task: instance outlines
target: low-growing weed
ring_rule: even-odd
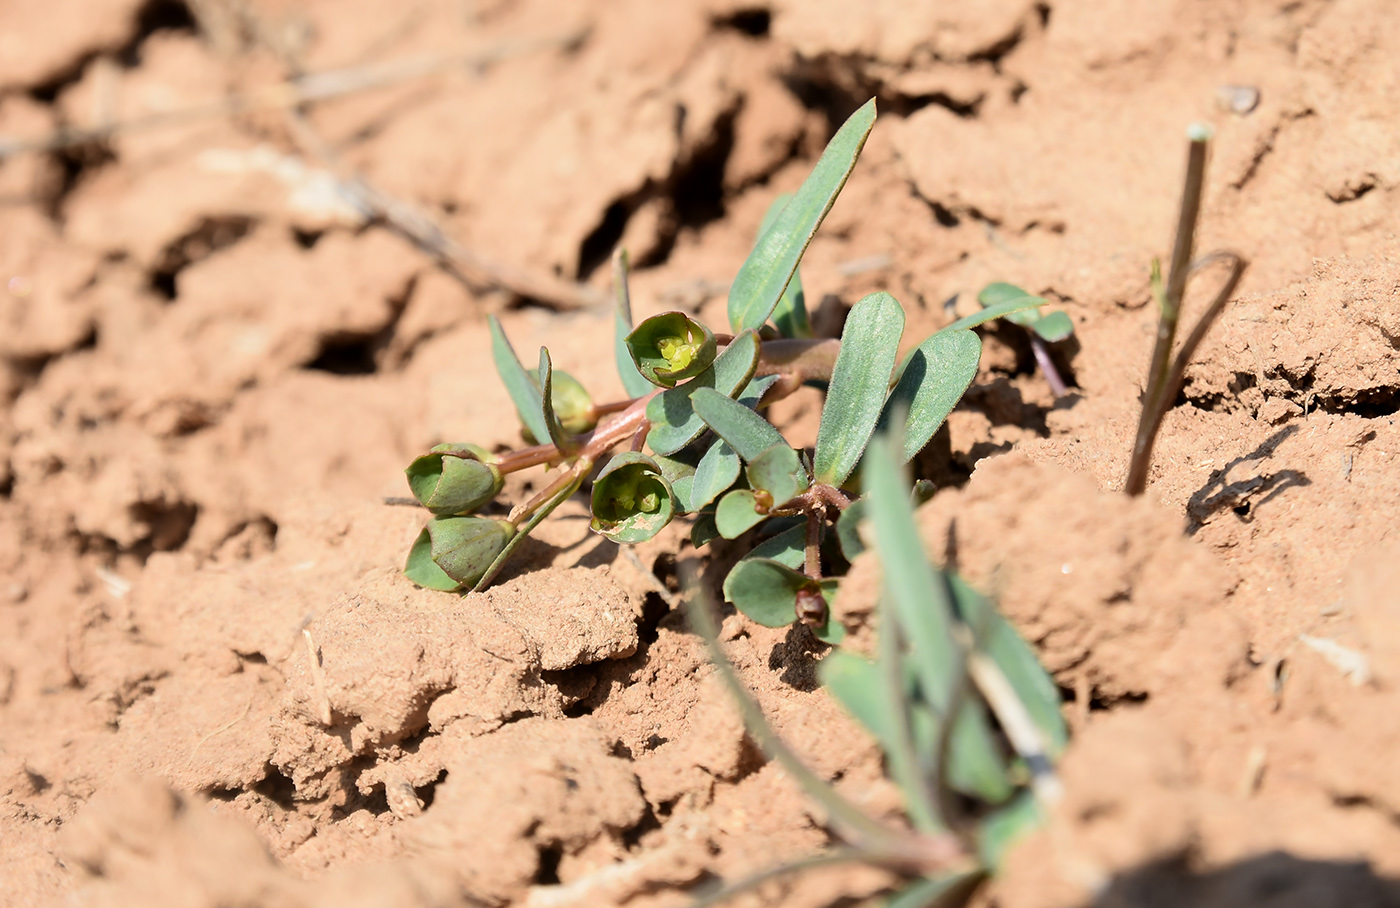
[[[417,584],[436,589],[484,588],[531,530],[591,477],[591,529],[622,544],[651,539],[678,515],[692,515],[691,540],[698,548],[718,537],[734,539],[763,524],[767,538],[736,566],[724,585],[725,595],[756,622],[775,627],[800,621],[829,643],[839,640],[843,630],[828,620],[832,567],[853,558],[861,546],[852,528],[863,509],[864,453],[874,431],[892,426],[897,413],[908,414],[897,456],[905,463],[927,444],[976,375],[982,343],[970,327],[1044,304],[1026,295],[993,302],[985,310],[939,330],[898,360],[906,313],[889,293],[871,293],[851,308],[841,338],[813,338],[798,267],[807,246],[844,185],[876,120],[873,100],[842,125],[799,190],[772,205],[753,250],[730,286],[728,333],[720,334],[682,312],[666,312],[632,326],[626,255],[614,256],[617,368],[629,399],[601,406],[541,348],[536,369],[525,368],[495,318],[491,322],[493,360],[521,419],[529,447],[498,454],[470,444],[441,445],[415,460],[406,471],[414,497],[435,514],[409,552],[405,574]],[[762,414],[764,408],[808,383],[826,387],[826,396],[814,451],[796,450]],[[539,466],[557,469],[551,481],[500,519],[476,514],[502,490],[504,474]]]

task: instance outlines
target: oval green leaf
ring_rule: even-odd
[[[976,377],[982,346],[981,339],[971,330],[943,331],[930,336],[904,360],[897,384],[886,400],[877,425],[879,431],[888,433],[895,412],[907,413],[902,454],[904,463],[909,461],[929,442]]]
[[[851,116],[831,140],[810,175],[760,238],[731,285],[728,303],[730,323],[735,332],[760,327],[767,321],[782,297],[808,245],[848,178],[875,122],[876,115],[875,100],[871,99]]]
[[[710,446],[698,465],[693,478],[687,510],[697,510],[709,504],[733,485],[741,473],[742,465],[740,458],[726,442],[720,440]],[[699,389],[697,397],[703,393],[714,394],[724,401],[733,402],[708,389]]]
[[[778,562],[772,560],[747,558],[737,563],[726,578],[723,587],[725,598],[756,623],[769,627],[782,627],[792,624],[796,619],[795,603],[799,591],[818,587],[816,582]]]
[[[771,496],[774,507],[781,506],[808,487],[809,481],[798,454],[784,441],[780,441],[764,451],[748,465],[745,472],[752,488],[767,491]]]
[[[695,391],[692,397],[692,405],[695,413],[712,429],[746,462],[751,462],[773,445],[785,443],[782,436],[767,420],[745,405],[712,389],[700,388]]]
[[[767,516],[757,511],[754,491],[747,489],[736,489],[727,493],[720,499],[715,512],[715,524],[720,535],[727,539],[734,539],[764,520]]]
[[[821,417],[814,457],[815,479],[837,487],[844,482],[860,459],[878,419],[889,389],[889,383],[904,325],[904,312],[899,303],[888,293],[878,292],[866,296],[853,307],[847,318]]]

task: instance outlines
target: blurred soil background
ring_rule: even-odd
[[[996,596],[1063,686],[1074,739],[1062,769],[1068,794],[1051,826],[1022,844],[978,903],[1009,908],[1184,905],[1355,906],[1400,905],[1400,358],[1400,128],[1400,7],[1391,0],[987,0],[981,3],[808,0],[4,0],[0,5],[0,901],[15,905],[683,905],[693,885],[737,876],[828,843],[814,806],[747,741],[695,638],[652,588],[689,549],[680,526],[629,557],[588,532],[582,504],[570,503],[488,593],[459,597],[414,589],[397,571],[422,517],[381,500],[404,492],[401,468],[439,441],[518,444],[518,424],[489,361],[486,314],[498,313],[520,351],[543,345],[602,400],[615,399],[606,259],[619,243],[631,252],[638,317],[680,307],[722,325],[726,290],[775,194],[797,187],[841,119],[874,95],[881,114],[861,162],[803,264],[809,302],[828,333],[863,293],[888,289],[909,311],[908,343],[967,312],[985,282],[1015,281],[1071,314],[1078,336],[1056,353],[1074,388],[1053,398],[1021,334],[992,327],[975,385],[918,466],[943,489],[919,514],[930,550]],[[1169,251],[1190,122],[1216,128],[1200,249],[1235,248],[1251,266],[1165,423],[1146,499],[1120,496],[1155,321],[1147,264]],[[815,640],[727,617],[725,643],[777,726],[820,772],[877,813],[899,809],[873,748],[814,684]],[[859,905],[889,881],[847,868],[770,884],[740,904]],[[797,443],[812,443],[821,398],[807,390],[775,407],[774,419]],[[858,561],[836,611],[858,626],[877,594],[878,565]]]

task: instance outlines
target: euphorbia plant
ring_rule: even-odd
[[[484,588],[531,530],[598,471],[591,493],[592,529],[618,542],[633,544],[652,538],[677,515],[693,515],[692,541],[698,548],[719,536],[735,538],[768,521],[774,534],[738,565],[725,586],[727,596],[753,619],[772,626],[800,620],[828,641],[841,635],[827,620],[832,548],[826,541],[841,536],[849,550],[855,534],[841,531],[841,517],[859,497],[862,455],[873,432],[901,413],[909,413],[901,454],[906,463],[929,441],[975,376],[982,346],[971,326],[1043,303],[1031,297],[995,304],[932,335],[897,362],[905,312],[889,293],[872,293],[853,306],[841,338],[813,338],[797,268],[801,257],[847,179],[876,118],[872,100],[843,124],[798,192],[774,202],[752,251],[730,287],[728,333],[716,333],[682,312],[666,312],[632,326],[625,254],[615,256],[616,358],[628,399],[598,406],[574,378],[556,370],[543,347],[535,370],[524,367],[495,318],[490,319],[494,363],[521,417],[529,447],[496,455],[471,445],[441,445],[413,462],[407,472],[415,499],[436,513],[413,547],[405,572],[415,583],[437,589]],[[817,444],[812,452],[793,449],[760,411],[807,383],[827,389]],[[559,471],[540,491],[499,519],[471,516],[499,493],[503,475],[541,465]]]

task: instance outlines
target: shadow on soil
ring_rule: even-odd
[[[1270,852],[1214,871],[1200,872],[1191,869],[1189,855],[1158,861],[1115,879],[1100,898],[1087,908],[1292,908],[1397,908],[1400,904],[1400,881],[1379,877],[1367,863],[1306,860],[1281,852]]]

